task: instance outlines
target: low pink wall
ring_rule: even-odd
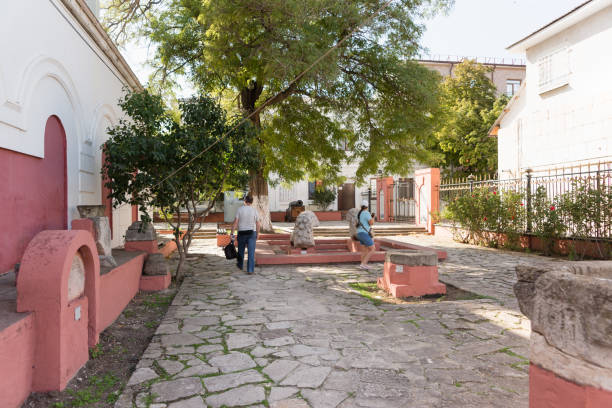
[[[151,292],[160,291],[168,288],[171,282],[171,275],[169,272],[167,275],[161,276],[147,276],[143,275],[140,279],[139,290],[146,292]]]
[[[32,384],[35,347],[35,335],[34,314],[28,314],[25,318],[18,321],[0,332],[0,407],[19,407],[27,398],[31,390]]]
[[[139,290],[140,283],[140,279],[146,255],[144,253],[137,256],[124,264],[101,276],[100,289],[100,319],[101,331],[113,323]]]
[[[555,375],[555,374],[536,365],[530,363],[529,376],[529,408],[597,408],[612,407],[612,392],[607,391],[573,383]]]
[[[339,211],[315,211],[315,214],[319,220],[320,221],[342,221],[342,213]]]

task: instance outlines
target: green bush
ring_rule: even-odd
[[[313,194],[313,201],[321,210],[325,211],[334,201],[336,197],[336,193],[333,190],[325,188],[316,188]]]
[[[574,182],[567,192],[552,198],[548,197],[546,186],[539,186],[531,198],[531,209],[528,221],[526,207],[527,200],[526,192],[498,191],[481,188],[457,197],[447,205],[442,216],[451,222],[455,228],[455,238],[463,242],[495,247],[504,246],[514,249],[519,247],[521,234],[525,233],[527,225],[531,224],[531,232],[542,240],[544,254],[549,255],[553,252],[555,240],[566,238],[574,241],[570,250],[572,257],[584,258],[586,245],[578,246],[576,240],[595,240],[599,249],[598,257],[604,259],[612,257],[611,249],[612,229],[612,187],[600,182],[596,186],[594,180],[579,180]]]
[[[566,231],[566,225],[563,220],[562,216],[563,210],[560,198],[556,198],[552,200],[547,197],[546,187],[539,185],[532,200],[532,209],[531,213],[532,231],[535,235],[541,239],[543,244],[543,251],[545,255],[549,255],[553,252],[554,240],[563,237]]]
[[[457,238],[463,242],[498,247],[503,244],[512,247],[516,247],[525,222],[525,211],[521,194],[510,191],[501,193],[495,190],[491,191],[486,188],[474,189],[472,193],[459,196],[446,206],[443,216],[455,226],[466,230],[465,234],[456,234]],[[500,240],[502,234],[506,235],[507,239],[503,241]]]

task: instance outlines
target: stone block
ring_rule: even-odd
[[[397,265],[416,266],[437,266],[438,262],[438,257],[436,251],[407,250],[398,250],[394,251],[388,251],[385,256],[385,262],[389,262]]]
[[[349,237],[353,238],[352,237],[356,236],[357,232],[357,216],[359,212],[358,208],[353,208],[348,211],[346,215],[346,220],[348,224],[349,228]]]
[[[562,271],[557,271],[544,274],[536,282],[532,318],[532,330],[544,336],[549,344],[566,353],[602,367],[612,368],[612,281],[594,276],[582,276]]]
[[[427,295],[446,294],[446,286],[439,282],[437,263],[438,257],[437,253],[432,251],[410,250],[386,252],[383,277],[379,278],[377,282],[378,286],[395,297],[418,297]]]
[[[167,262],[164,256],[160,253],[148,254],[143,270],[143,275],[148,276],[164,276],[169,274],[169,267]]]
[[[148,223],[143,225],[143,221],[137,221],[132,223],[126,232],[125,238],[126,242],[135,241],[157,241],[157,237],[156,232],[152,223]]]
[[[80,218],[102,217],[105,216],[105,212],[106,206],[104,205],[78,205],[77,208]]]
[[[320,225],[319,221],[313,211],[304,211],[297,217],[294,229],[291,235],[290,241],[295,248],[311,248],[315,246],[315,244],[313,228]]]

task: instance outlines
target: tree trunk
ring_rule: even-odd
[[[267,180],[263,176],[261,170],[256,171],[252,171],[249,183],[249,190],[253,197],[253,206],[257,211],[261,220],[261,232],[268,233],[272,233],[274,232],[271,219],[269,207],[268,186]]]
[[[261,220],[261,231],[268,233],[274,232],[271,220],[269,205],[268,188],[268,184],[263,173],[263,158],[259,158],[261,163],[258,169],[254,169],[250,171],[250,176],[249,187],[250,193],[253,197],[253,206],[257,211]],[[256,81],[251,81],[249,85],[241,90],[240,97],[242,108],[247,115],[252,114],[256,110],[255,106],[258,99],[261,95],[264,87]],[[251,121],[258,131],[261,129],[260,112],[250,117]]]

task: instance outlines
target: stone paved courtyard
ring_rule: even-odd
[[[195,241],[186,279],[119,401],[115,407],[185,408],[246,406],[261,407],[528,407],[528,355],[529,321],[520,313],[512,292],[515,266],[520,262],[541,262],[543,257],[472,247],[425,236],[410,236],[397,239],[446,249],[449,257],[440,267],[441,280],[484,296],[475,300],[421,304],[374,304],[351,289],[348,283],[372,281],[383,272],[381,263],[372,271],[361,271],[355,265],[281,266],[257,268],[255,276],[248,276],[224,259],[212,240]]]

